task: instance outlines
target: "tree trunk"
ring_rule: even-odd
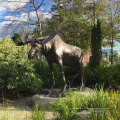
[[[112,37],[111,48],[111,64],[113,64],[113,35],[112,33]]]
[[[112,10],[111,13],[111,26],[112,34],[111,32],[112,36],[111,47],[111,64],[113,64],[113,42],[114,44],[113,39],[113,21]]]
[[[95,21],[96,17],[95,13],[96,9],[95,7],[96,7],[95,1],[93,1],[94,7],[94,24],[95,26]]]
[[[37,19],[38,17],[38,22],[39,32],[39,36],[42,37],[42,30],[40,17],[38,13],[37,7],[36,6],[33,0],[33,4],[36,12]]]

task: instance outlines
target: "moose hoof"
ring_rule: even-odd
[[[82,84],[79,88],[80,91],[85,91],[85,86],[83,85]]]
[[[62,90],[58,93],[59,97],[65,97],[66,95],[65,94],[65,90]]]
[[[65,84],[63,88],[62,88],[60,92],[63,93],[66,91],[67,84]]]
[[[45,89],[42,91],[38,93],[41,94],[47,95],[52,93],[52,90],[50,89]]]
[[[48,94],[47,93],[46,97],[50,97],[51,94],[52,96],[52,92]]]
[[[53,89],[48,89],[48,94],[45,96],[48,97],[53,94]]]

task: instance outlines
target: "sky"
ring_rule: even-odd
[[[10,15],[9,12],[13,12],[16,8],[24,7],[29,0],[0,0],[0,38],[2,38],[6,35],[8,34],[13,35],[13,33],[9,32],[12,31],[12,28],[8,31],[4,31],[4,27],[12,22],[8,21],[3,21],[3,19],[17,20],[21,20],[26,22],[29,21],[28,18],[28,16],[26,16],[26,13],[22,12],[16,15]],[[50,0],[45,0],[46,5],[45,3],[45,5],[40,7],[39,12],[40,16],[42,13],[43,17],[42,15],[42,20],[46,19],[44,18],[48,18],[50,19],[52,15],[49,13],[52,3],[51,4]],[[37,16],[36,18],[36,14],[35,11],[31,11],[30,13],[30,17],[32,20],[36,20]],[[36,1],[40,1],[40,4],[42,0],[38,0]],[[12,1],[12,3],[10,2],[6,2],[8,1]]]

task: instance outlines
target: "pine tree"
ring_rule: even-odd
[[[101,33],[100,20],[97,20],[97,28],[96,25],[93,26],[91,36],[91,50],[92,56],[90,58],[90,66],[92,67],[99,66],[100,65],[101,55]]]
[[[98,66],[99,64],[100,66],[100,61],[102,57],[101,48],[101,38],[102,40],[101,35],[101,31],[100,20],[98,18],[97,23],[97,49],[98,53],[96,54],[97,56],[97,62],[96,60]]]

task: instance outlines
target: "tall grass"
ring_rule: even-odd
[[[117,90],[117,92],[111,91],[112,92],[105,91],[104,93],[103,88],[101,88],[100,91],[96,91],[94,95],[89,94],[84,96],[77,93],[72,93],[65,98],[67,99],[62,99],[60,98],[55,105],[55,111],[59,113],[60,115],[60,120],[64,119],[66,120],[73,119],[77,119],[79,118],[75,117],[77,112],[81,111],[82,110],[92,110],[92,116],[91,114],[92,120],[109,120],[107,119],[115,120],[119,120],[120,118],[120,95]],[[100,108],[102,110],[102,114],[101,112],[99,113]],[[95,109],[98,109],[98,112],[96,113]]]
[[[38,105],[39,104],[36,104],[33,111],[33,115],[32,120],[44,120],[45,118],[45,113],[44,108],[42,108],[40,109]]]

